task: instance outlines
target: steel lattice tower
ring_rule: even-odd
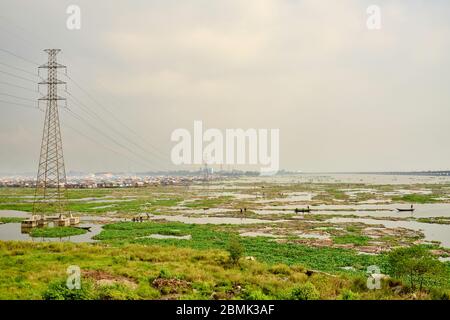
[[[56,55],[62,50],[58,49],[46,49],[45,52],[48,53],[48,63],[39,66],[39,70],[43,68],[48,70],[48,75],[47,79],[39,83],[39,85],[47,85],[47,94],[39,99],[39,101],[46,101],[45,115],[38,171],[37,177],[33,210],[33,214],[42,214],[50,212],[62,214],[65,210],[66,204],[66,195],[65,193],[66,179],[59,119],[58,100],[66,100],[57,95],[57,89],[59,84],[65,84],[65,82],[58,80],[57,74],[58,68],[64,68],[66,67],[56,62]]]

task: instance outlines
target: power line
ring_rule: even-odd
[[[96,144],[101,146],[106,149],[116,154],[126,158],[136,164],[143,165],[141,164],[147,165],[146,163],[142,162],[140,163],[135,160],[134,160],[125,154],[119,152],[96,140],[81,132],[75,128],[65,123],[64,126],[69,128],[90,141]],[[0,103],[4,103],[10,105],[16,105],[18,106],[43,112],[43,110],[31,105],[13,102],[4,100],[0,100]],[[4,95],[11,96],[18,98],[20,98],[12,95],[4,94],[0,93],[0,95]],[[34,101],[32,100],[30,99],[30,101]]]
[[[94,102],[114,118],[120,124],[146,143],[152,150],[158,154],[158,157],[164,161],[166,161],[163,154],[154,146],[143,138],[138,134],[131,128],[118,118],[109,110],[100,103],[76,81],[73,78],[66,74],[60,73],[61,75],[65,75],[68,79]],[[8,50],[0,48],[3,51],[18,58],[33,64],[38,65],[40,64],[16,54]],[[18,76],[12,75],[17,78],[21,78],[28,81],[35,83],[35,81]],[[135,146],[136,144],[134,141],[133,143]],[[138,148],[143,149],[142,146]]]
[[[19,103],[13,102],[2,100],[0,100],[1,103],[11,104],[20,106],[24,107],[31,108],[39,110],[36,106],[33,106]]]
[[[35,80],[31,80],[31,79],[20,76],[18,76],[12,73],[1,70],[0,69],[0,73],[2,73],[19,79],[34,83],[36,83],[36,81]]]
[[[148,165],[144,163],[139,163],[135,160],[131,158],[125,154],[119,152],[95,140],[91,137],[87,135],[75,128],[71,126],[66,123],[64,123],[64,127],[68,127],[70,129],[74,131],[86,139],[110,151],[118,155],[122,156],[126,158],[130,161],[137,165],[138,165],[142,166],[143,164],[146,166]]]
[[[23,72],[28,74],[42,79],[37,73],[33,73],[27,70],[10,65],[2,62],[0,62],[0,65],[6,66],[13,69]]]
[[[104,124],[111,130],[115,132],[118,136],[139,149],[144,153],[148,153],[148,150],[145,149],[141,146],[137,144],[131,139],[128,138],[120,132],[115,127],[111,125],[100,116],[90,108],[83,103],[69,92],[67,91],[66,91],[69,96],[70,96],[69,99],[73,99],[74,100],[78,103],[78,107],[80,107],[84,112],[88,114],[92,117],[94,117]],[[164,163],[165,159],[163,159],[157,155],[153,155],[163,161],[161,163],[163,167],[166,167]]]
[[[144,157],[128,147],[126,147],[121,143],[119,143],[120,146],[127,149],[128,150],[134,154],[150,163],[151,162],[153,166],[155,163],[148,160]],[[77,106],[92,117],[92,116],[87,107],[83,107],[82,109],[81,105],[74,104],[72,103],[71,105]],[[127,142],[132,144],[134,143],[130,140],[129,140],[122,136],[120,132],[118,134],[119,138],[120,137],[126,140],[127,140]],[[96,131],[101,130],[97,127],[95,127],[95,129]],[[116,143],[116,145],[118,141],[115,139],[113,139]],[[108,134],[102,133],[103,136],[107,135]],[[81,120],[85,120],[83,121],[88,122],[84,119],[80,119]],[[113,138],[109,136],[108,136],[111,140]],[[82,117],[78,114],[77,115],[78,117]],[[102,121],[103,123],[107,123],[108,122]],[[101,118],[97,116],[98,119],[102,119]],[[117,131],[113,129],[116,133]],[[72,112],[74,111],[72,110],[71,110]]]
[[[113,115],[111,112],[99,104],[92,96],[70,77],[66,75],[73,83],[83,91],[95,102],[108,112],[118,121],[121,121]],[[127,147],[113,139],[113,140],[117,144],[131,152],[135,155],[141,158],[143,158],[143,157]],[[27,61],[28,59],[22,57],[11,52],[7,50],[3,50],[6,52],[24,60]],[[5,84],[20,88],[27,90],[32,90],[27,88],[20,86],[8,83],[3,83]],[[22,78],[22,77],[6,72],[0,70],[0,72],[2,72],[15,77],[18,78]],[[137,144],[132,141],[128,139],[127,139],[129,143],[133,144],[133,145],[137,146]],[[36,82],[26,78],[23,78],[23,79],[34,83]],[[95,127],[90,125],[94,130],[98,131],[98,128]],[[103,119],[101,117],[96,114],[95,114],[97,118]],[[77,115],[82,122],[84,120],[78,115]],[[90,109],[85,106],[86,110]],[[80,102],[77,98],[77,102],[79,102],[80,104]],[[144,160],[148,162],[147,158]],[[122,135],[122,132],[118,134]],[[74,98],[73,94],[71,96]]]
[[[122,148],[126,150],[135,156],[143,161],[147,164],[151,164],[151,166],[154,166],[154,163],[153,163],[144,157],[120,142],[115,139],[109,135],[105,133],[95,126],[91,124],[85,119],[83,117],[76,113],[72,110],[68,108],[63,109],[66,110],[73,116],[97,132]]]
[[[84,89],[72,78],[68,75],[66,75],[67,78],[94,102],[109,114],[119,123],[124,127],[134,134],[134,135],[143,140],[146,140],[141,137],[131,128],[118,118],[109,110],[100,103],[94,98],[93,98],[91,94]],[[155,152],[160,153],[164,158],[164,156],[156,147],[149,143],[149,142],[145,141],[147,145],[152,148]]]
[[[22,100],[34,102],[37,102],[37,100],[33,99],[25,98],[9,94],[5,93],[1,93],[0,91],[0,95],[7,96]]]
[[[0,81],[0,84],[2,84],[18,88],[25,90],[27,90],[33,92],[39,92],[37,88],[34,90],[33,90],[29,88],[14,84],[2,81]]]
[[[39,64],[33,61],[26,58],[20,56],[16,54],[15,53],[5,49],[1,48],[0,47],[0,51],[2,51],[13,56],[15,56],[15,57],[20,59],[26,62],[33,64],[37,66],[39,66]]]
[[[155,152],[154,156],[156,156],[160,159],[163,159],[164,163],[166,161],[165,154],[159,151],[157,147],[154,146],[144,138],[118,118],[110,111],[96,100],[80,85],[74,79],[67,75],[66,75],[68,79],[78,87],[82,91],[93,101],[108,113],[119,123],[125,128],[132,133],[137,137],[143,141]],[[2,51],[18,58],[31,64],[39,66],[38,63],[27,58],[21,56],[11,51],[4,49],[0,49]],[[27,33],[33,33],[28,30],[16,24],[11,20],[5,17],[1,16],[0,17],[5,20],[8,20],[10,24],[14,25],[16,28],[26,32]],[[17,35],[16,38],[22,40],[28,45],[32,42]],[[138,147],[139,149],[147,151],[133,141],[132,144]],[[39,38],[48,43],[49,43],[46,38]],[[35,34],[34,38],[40,37],[39,35]],[[33,48],[34,44],[32,46],[28,46]],[[126,139],[130,142],[132,140]],[[158,156],[159,153],[162,157]],[[122,133],[121,136],[125,136]]]
[[[118,118],[110,111],[95,99],[74,79],[68,75],[60,73],[60,74],[64,75],[73,83],[85,94],[93,101],[109,114],[119,123],[128,130],[143,141],[145,141],[145,144],[149,146],[156,154],[159,154],[159,158],[165,161],[164,154],[156,147],[145,139],[143,138],[135,131]],[[23,57],[8,50],[4,49],[0,49],[7,53],[16,57],[23,60],[36,65],[40,65],[39,64],[29,59]],[[17,25],[14,26],[25,31],[31,33],[25,29]],[[10,20],[4,17],[0,16],[2,18],[9,21],[13,24]],[[22,38],[23,42],[30,42]]]
[[[6,21],[13,26],[23,32],[28,33],[33,35],[32,39],[35,41],[30,41],[30,39],[26,39],[20,36],[15,35],[15,37],[21,40],[25,43],[30,44],[34,45],[32,46],[29,45],[29,47],[34,49],[36,45],[39,46],[44,42],[47,44],[47,47],[52,47],[53,45],[46,37],[42,37],[38,34],[24,27],[19,25],[14,21],[11,19],[7,17],[3,16],[0,15],[0,19],[2,19]],[[9,34],[11,32],[7,30]],[[38,41],[34,40],[36,39],[40,40]]]

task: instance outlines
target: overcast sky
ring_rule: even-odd
[[[63,49],[57,58],[68,67],[68,73],[85,91],[68,81],[68,91],[103,120],[84,112],[81,107],[69,100],[67,106],[86,121],[80,121],[65,110],[61,111],[63,143],[67,170],[96,171],[136,171],[170,168],[171,132],[178,128],[193,129],[193,120],[202,120],[205,128],[273,128],[280,129],[280,167],[291,170],[318,171],[437,170],[450,168],[450,1],[377,1],[259,0],[121,1],[1,0],[0,5],[0,47],[34,62],[45,63],[47,58],[42,50],[49,47]],[[36,172],[44,113],[31,108],[0,102],[0,172]],[[10,66],[36,74],[37,66],[0,50],[0,70],[25,78],[38,81],[31,75]],[[0,100],[32,105],[38,93],[0,83]],[[66,7],[76,3],[81,9],[81,30],[66,29]],[[368,6],[373,4],[381,7],[381,30],[369,30],[366,25]],[[0,72],[0,81],[35,90],[35,83]],[[146,165],[146,158],[155,163]],[[4,94],[19,96],[22,100]],[[129,149],[121,148],[115,141]]]

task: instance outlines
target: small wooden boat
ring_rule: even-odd
[[[300,209],[296,208],[294,211],[296,212],[294,213],[308,213],[312,210],[309,208],[304,208]]]
[[[89,226],[83,227],[85,226],[77,226],[73,228],[75,228],[82,229],[88,231],[92,231],[90,229],[92,228]]]
[[[405,208],[407,209],[403,208],[403,209],[401,208],[397,208],[397,211],[402,212],[412,212],[416,209],[412,208]]]

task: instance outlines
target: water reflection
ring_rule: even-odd
[[[22,241],[45,242],[74,242],[79,243],[86,242],[96,242],[91,238],[93,237],[101,232],[103,226],[99,224],[80,224],[79,227],[88,227],[91,229],[87,233],[80,235],[66,237],[54,238],[35,237],[31,237],[29,233],[32,230],[28,229],[24,230],[21,227],[21,223],[8,223],[0,225],[0,240],[7,241],[19,240]]]
[[[337,217],[326,220],[327,222],[336,223],[362,223],[372,225],[382,225],[388,228],[404,228],[423,232],[426,240],[431,241],[439,241],[443,247],[450,248],[450,240],[449,236],[450,232],[450,225],[433,224],[416,222],[417,221],[400,221],[382,220],[372,219],[350,218],[335,218]]]

